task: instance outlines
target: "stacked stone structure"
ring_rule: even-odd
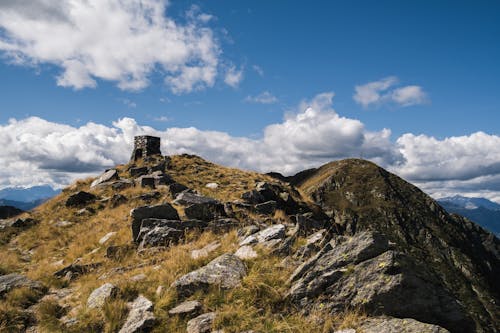
[[[134,136],[134,148],[131,157],[131,162],[133,162],[146,157],[156,155],[161,155],[160,144],[160,138],[152,136],[145,135],[143,136]]]

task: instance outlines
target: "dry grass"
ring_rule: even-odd
[[[18,271],[53,288],[70,287],[77,291],[65,301],[68,306],[75,309],[71,315],[78,318],[79,323],[69,330],[75,332],[116,332],[123,323],[127,312],[125,304],[141,293],[154,302],[156,315],[159,321],[156,332],[184,332],[187,319],[169,316],[167,311],[181,300],[169,286],[180,276],[204,265],[221,254],[236,251],[238,242],[236,230],[222,235],[209,232],[193,232],[188,234],[185,241],[164,250],[151,250],[141,253],[127,249],[119,259],[109,259],[104,256],[107,247],[113,245],[126,247],[131,245],[131,237],[129,213],[132,208],[146,204],[137,197],[152,190],[135,186],[115,193],[110,187],[90,189],[91,178],[74,183],[59,195],[40,206],[30,215],[41,222],[0,245],[1,260],[0,273]],[[359,316],[352,313],[338,319],[324,313],[306,317],[298,313],[282,299],[288,288],[286,281],[292,270],[278,266],[281,259],[261,250],[259,259],[247,262],[248,274],[242,281],[241,286],[229,291],[213,288],[206,292],[199,292],[192,296],[202,302],[204,311],[216,311],[218,315],[215,326],[229,332],[251,329],[262,332],[329,332],[328,327],[348,327],[342,322]],[[225,202],[239,199],[242,193],[251,189],[260,181],[277,182],[266,175],[216,165],[205,161],[198,157],[182,155],[172,157],[168,173],[178,182],[207,195]],[[24,312],[20,310],[32,301],[30,293],[22,288],[9,295],[5,302],[0,302],[0,332],[19,331],[20,325],[26,320]],[[118,192],[127,197],[128,201],[113,209],[108,202],[97,202],[89,206],[96,212],[90,215],[77,215],[78,208],[68,208],[64,204],[70,194],[80,190],[89,191],[101,198],[111,197]],[[63,332],[59,319],[64,314],[54,301],[45,301],[37,305],[37,317],[43,332]],[[86,301],[91,291],[107,282],[115,284],[121,291],[119,297],[107,303],[102,311],[86,309]],[[78,259],[82,263],[102,263],[99,268],[70,282],[53,278],[53,273]],[[192,250],[201,248],[214,241],[219,241],[222,245],[207,257],[195,260],[189,255]],[[172,199],[163,188],[159,188],[160,197],[147,204],[157,204]],[[276,221],[290,222],[289,218],[283,211],[277,210],[273,217]],[[116,232],[115,236],[103,245],[99,244],[100,238],[110,232]],[[117,167],[121,177],[128,177],[127,165]],[[29,251],[32,256],[30,262],[22,262],[21,254]],[[72,225],[64,228],[54,225],[60,221],[72,221]],[[130,278],[144,273],[145,279],[136,282]],[[217,189],[205,188],[206,183],[217,182]],[[160,293],[156,292],[160,285],[164,290]],[[295,247],[304,240],[299,238]],[[15,247],[17,251],[10,251],[9,247]]]

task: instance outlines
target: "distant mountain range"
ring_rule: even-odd
[[[5,188],[0,190],[0,206],[12,206],[24,210],[29,210],[39,205],[48,199],[60,193],[60,190],[56,190],[51,187],[47,185],[37,186],[27,188],[21,187],[13,187]]]
[[[485,198],[471,198],[457,195],[455,196],[438,199],[438,202],[449,212],[461,215],[477,223],[489,231],[493,232],[498,237],[500,237],[500,205]]]

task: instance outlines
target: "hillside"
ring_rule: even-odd
[[[0,231],[0,298],[0,331],[13,332],[212,332],[327,332],[350,328],[365,332],[382,332],[404,326],[410,332],[493,332],[498,328],[498,283],[494,276],[499,273],[498,240],[470,221],[450,215],[417,188],[369,162],[357,160],[335,162],[302,175],[297,186],[270,176],[216,165],[192,155],[163,157],[157,154],[106,171],[99,178],[80,180],[34,210],[15,219],[3,221]]]

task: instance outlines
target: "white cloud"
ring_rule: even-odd
[[[355,86],[355,93],[352,98],[359,104],[366,108],[370,106],[378,106],[385,103],[392,103],[403,107],[426,103],[428,99],[427,96],[422,87],[415,85],[411,85],[397,88],[393,87],[398,83],[398,78],[393,76],[382,79],[378,81],[371,82],[363,85],[359,85]]]
[[[171,120],[169,117],[165,116],[158,116],[160,117],[155,117],[154,120],[160,122],[167,122]]]
[[[263,77],[264,75],[264,71],[261,67],[257,65],[253,65],[252,68],[259,76]]]
[[[140,125],[130,118],[124,118],[114,122],[111,127],[89,123],[80,127],[73,127],[56,123],[33,117],[18,121],[12,120],[4,126],[0,125],[0,139],[7,147],[0,151],[0,159],[4,165],[0,171],[0,186],[36,184],[44,183],[66,185],[70,180],[98,172],[107,167],[127,161],[132,148],[133,136],[145,133],[162,137],[162,150],[164,154],[187,153],[194,153],[221,164],[261,171],[275,170],[287,173],[291,173],[335,159],[352,156],[356,157],[363,156],[388,165],[401,157],[389,141],[390,131],[370,132],[357,120],[341,117],[331,108],[333,93],[323,93],[310,100],[302,102],[294,114],[290,114],[283,122],[265,127],[263,138],[257,139],[235,137],[223,132],[199,130],[195,128],[170,128],[163,131]]]
[[[228,85],[234,88],[238,87],[240,82],[243,80],[243,68],[239,69],[235,67],[237,66],[231,65],[227,70],[225,75],[224,82]]]
[[[57,85],[78,89],[96,87],[98,79],[116,82],[121,89],[130,90],[139,90],[149,85],[149,75],[158,68],[165,74],[165,81],[174,93],[184,93],[214,85],[221,51],[213,32],[206,24],[212,17],[199,11],[198,7],[192,7],[188,12],[184,23],[177,22],[165,14],[167,7],[165,0],[96,0],[80,1],[64,0],[58,1],[36,0],[0,1],[0,28],[4,31],[0,36],[0,49],[10,61],[19,65],[36,66],[40,64],[51,64],[61,68],[62,72],[57,76]]]
[[[33,117],[21,120],[12,120],[0,127],[0,141],[4,147],[0,152],[0,186],[48,184],[61,186],[75,179],[98,173],[107,167],[126,162],[130,156],[134,135],[147,134],[162,137],[162,152],[166,154],[193,153],[220,164],[265,172],[274,171],[290,174],[334,160],[350,157],[362,157],[373,161],[419,186],[427,192],[437,197],[456,194],[483,196],[500,202],[500,136],[479,132],[468,135],[438,139],[424,135],[404,134],[393,143],[390,130],[370,131],[358,120],[339,116],[332,107],[333,93],[322,93],[309,100],[303,100],[282,122],[266,126],[261,138],[236,137],[221,131],[205,131],[194,128],[170,128],[161,131],[139,124],[132,118],[123,118],[108,126],[91,123],[76,127],[56,123]]]
[[[273,104],[278,102],[278,99],[268,91],[265,91],[255,96],[250,96],[250,95],[245,98],[244,101],[249,103],[268,104]]]
[[[126,98],[119,98],[121,99],[117,99],[121,102],[126,106],[129,108],[136,108],[137,106],[137,104],[131,100]]]

